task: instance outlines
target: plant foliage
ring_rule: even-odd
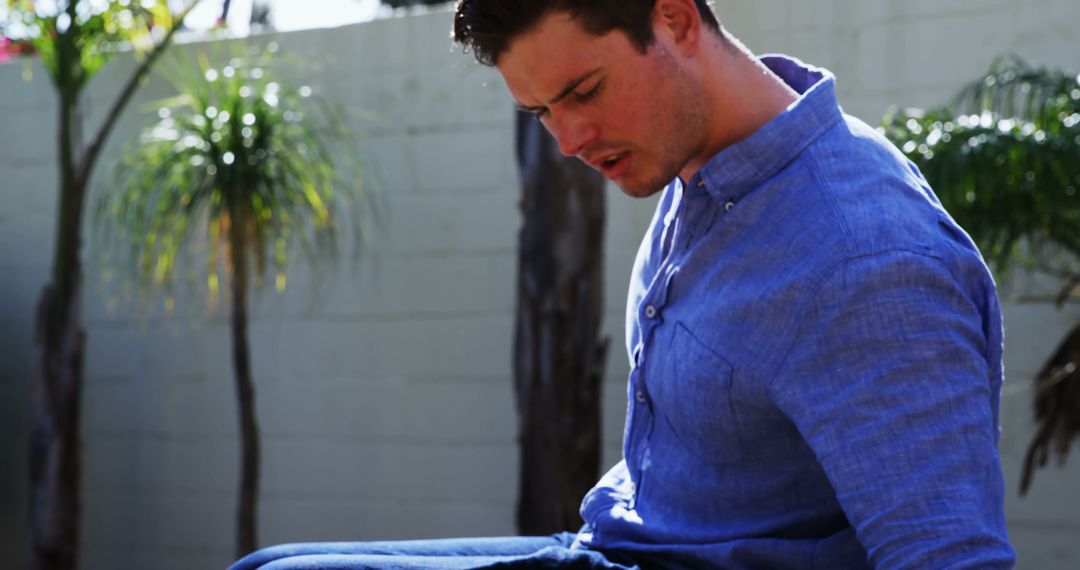
[[[950,105],[926,111],[909,109],[888,114],[883,131],[919,167],[947,209],[979,244],[985,256],[1001,271],[1015,264],[1066,278],[1076,275],[1075,262],[1080,256],[1080,159],[1080,84],[1077,77],[1057,70],[1031,66],[1015,56],[998,59],[984,78],[965,87]]]
[[[47,3],[31,0],[9,0],[6,19],[0,25],[0,35],[22,46],[20,52],[25,54],[34,53],[40,55],[44,67],[54,82],[59,83],[60,69],[58,65],[56,38],[58,32],[66,32],[74,25],[72,37],[80,62],[72,68],[75,74],[72,78],[76,91],[80,91],[92,77],[118,53],[133,46],[138,52],[145,52],[157,45],[165,33],[178,23],[169,8],[167,0],[77,1],[69,10],[63,2]]]
[[[30,505],[28,510],[29,568],[69,569],[78,567],[81,458],[79,449],[83,382],[84,332],[81,325],[81,241],[85,196],[97,159],[117,121],[152,66],[168,46],[197,0],[192,0],[175,16],[169,11],[167,0],[101,0],[34,2],[30,0],[8,0],[0,9],[0,59],[38,54],[53,83],[57,97],[56,135],[57,215],[50,276],[39,297],[35,314],[32,388],[30,392],[31,430],[28,448]],[[108,101],[104,117],[84,143],[82,135],[81,95],[88,82],[115,55],[133,45],[141,61]],[[29,77],[29,64],[23,76]]]
[[[232,58],[225,66],[213,67],[206,54],[199,54],[196,63],[170,65],[170,74],[180,94],[157,103],[158,120],[126,154],[116,169],[116,183],[98,202],[97,216],[108,251],[117,250],[147,294],[158,285],[169,289],[178,279],[185,246],[205,245],[207,285],[212,296],[218,294],[221,270],[227,270],[230,212],[240,212],[244,221],[243,234],[252,258],[257,282],[272,269],[277,287],[282,289],[294,245],[311,264],[338,256],[339,232],[344,222],[358,240],[367,228],[359,165],[342,112],[306,87],[292,88],[274,78],[273,47],[256,56]]]
[[[260,448],[254,400],[255,392],[247,330],[247,295],[252,284],[258,286],[272,267],[277,287],[283,290],[291,253],[297,247],[310,264],[337,259],[340,231],[347,227],[358,240],[367,226],[358,162],[344,116],[307,86],[292,88],[275,78],[274,43],[256,56],[235,57],[217,68],[203,52],[193,62],[175,62],[169,74],[180,94],[157,103],[157,120],[117,165],[115,185],[100,197],[96,217],[106,251],[116,251],[145,294],[163,286],[168,293],[179,277],[185,252],[193,259],[205,255],[207,285],[211,299],[218,297],[220,274],[228,275],[234,368],[240,424],[241,466],[237,513],[236,556],[242,556],[256,549]],[[171,292],[166,298],[167,309],[172,302]]]

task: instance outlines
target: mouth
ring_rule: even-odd
[[[608,178],[613,180],[622,175],[628,166],[629,162],[629,152],[620,152],[622,153],[611,154],[593,161],[590,164]]]

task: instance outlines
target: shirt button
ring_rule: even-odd
[[[729,211],[735,206],[735,202],[730,200],[728,201],[727,201],[724,207],[725,211]]]
[[[637,390],[635,393],[635,399],[640,403],[645,403],[646,399],[644,394],[642,390]]]
[[[705,187],[705,183],[703,179],[699,179],[697,185],[699,188],[703,188]]]
[[[650,319],[655,318],[657,314],[657,309],[652,305],[648,305],[645,309],[645,316]]]

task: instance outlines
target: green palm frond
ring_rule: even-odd
[[[216,295],[221,271],[229,274],[226,231],[234,216],[242,220],[244,240],[258,284],[272,271],[280,289],[294,251],[313,265],[337,259],[343,231],[358,241],[368,229],[368,204],[359,177],[361,173],[354,144],[340,110],[315,94],[309,86],[293,88],[277,80],[270,50],[255,57],[234,57],[224,65],[214,68],[205,54],[200,54],[195,64],[174,61],[167,70],[180,94],[156,103],[158,119],[126,153],[117,167],[114,185],[98,200],[96,221],[106,251],[117,252],[146,295],[161,286],[169,290],[178,279],[182,260],[196,254],[205,259],[209,292]]]
[[[1016,55],[998,57],[984,77],[964,87],[948,107],[953,114],[980,114],[987,111],[998,117],[1020,120],[1033,123],[1037,129],[1053,129],[1059,125],[1062,112],[1067,115],[1080,111],[1080,77],[1054,68],[1031,65]]]
[[[1080,85],[1074,75],[1030,66],[1015,57],[999,59],[986,76],[963,89],[951,105],[927,111],[915,110],[892,111],[885,118],[883,132],[919,167],[947,209],[978,243],[984,255],[1002,272],[1014,264],[1065,277],[1074,274],[1080,254],[1080,194]]]
[[[169,0],[132,1],[104,0],[96,2],[74,2],[69,8],[67,3],[44,3],[31,0],[9,0],[6,17],[0,24],[0,35],[29,42],[35,54],[40,55],[44,67],[54,82],[58,82],[57,49],[58,34],[69,32],[79,64],[71,69],[76,90],[81,90],[91,78],[118,53],[131,47],[142,54],[155,46],[154,32],[172,28],[177,21],[169,8]],[[188,0],[186,8],[177,12],[181,20],[194,5],[195,0]]]

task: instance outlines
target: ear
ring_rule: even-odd
[[[679,51],[688,56],[692,55],[698,51],[701,40],[703,23],[694,0],[656,0],[653,10],[652,19],[655,35],[667,38]]]

